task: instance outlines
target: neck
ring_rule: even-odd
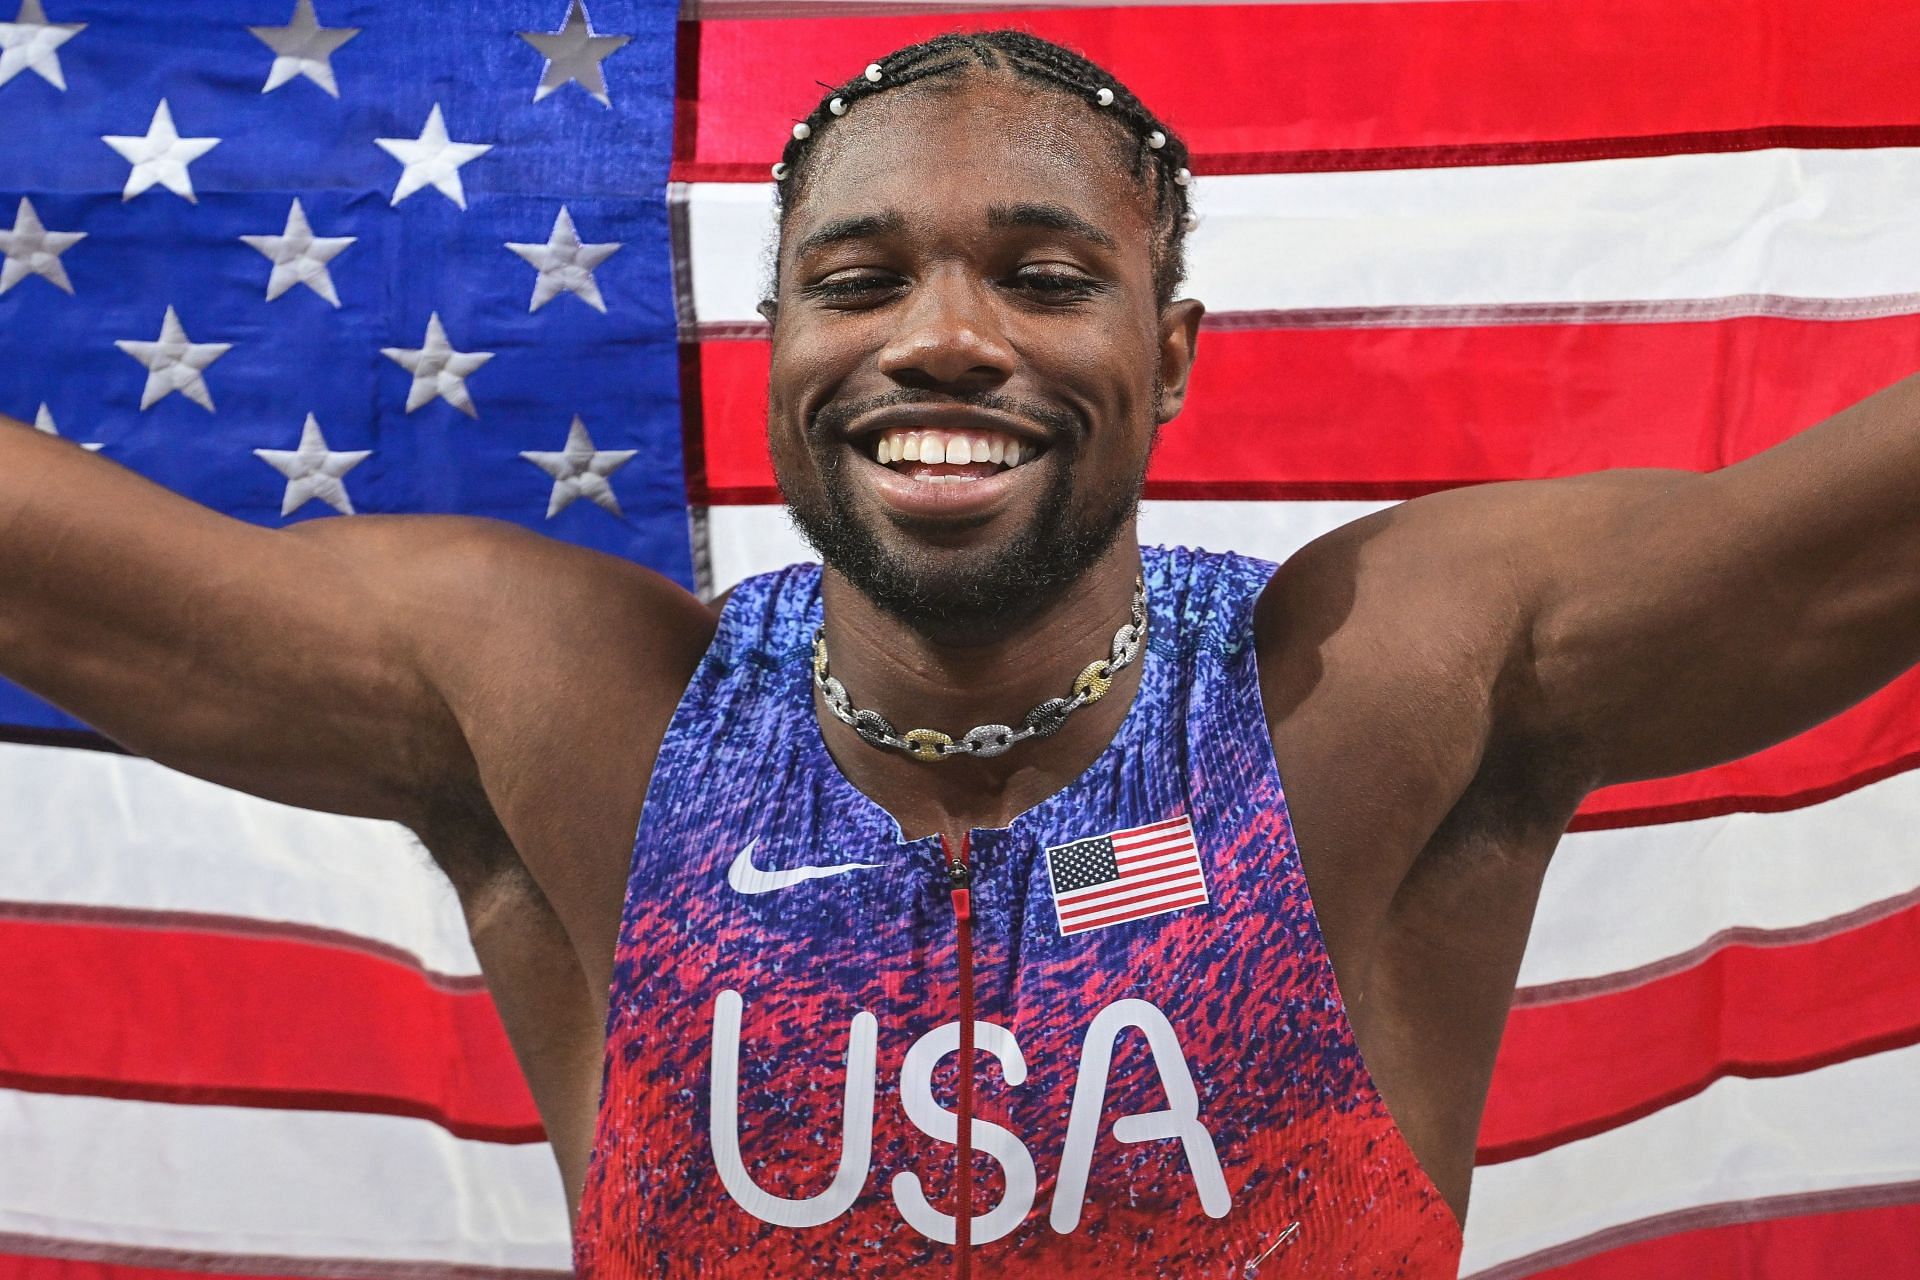
[[[1074,678],[1090,662],[1107,656],[1115,630],[1126,620],[1140,566],[1138,542],[1128,529],[1110,551],[1055,601],[988,643],[956,646],[929,638],[878,607],[831,569],[823,575],[824,628],[833,674],[844,683],[855,706],[878,711],[903,735],[913,728],[935,728],[957,738],[976,725],[995,722],[1018,728],[1031,708],[1051,698],[1067,696]],[[1132,702],[1145,661],[1138,660],[1117,674],[1107,695],[1073,713],[1056,735],[1022,741],[1000,756],[923,761],[866,743],[827,710],[816,691],[816,711],[829,752],[849,781],[896,817],[908,839],[939,833],[955,839],[972,827],[999,827],[1078,777],[1111,741]]]

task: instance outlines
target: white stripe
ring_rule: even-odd
[[[1920,149],[1880,148],[1697,154],[1562,163],[1357,172],[1203,177],[1193,185],[1201,222],[1188,243],[1191,271],[1186,291],[1216,312],[1306,308],[1721,298],[1752,294],[1845,298],[1920,292]],[[770,184],[687,184],[694,302],[700,321],[754,321],[764,279],[762,250],[774,232]]]
[[[1920,1180],[1920,1047],[1913,1046],[1779,1079],[1717,1081],[1703,1093],[1628,1125],[1529,1158],[1476,1170],[1462,1269],[1463,1276],[1622,1224],[1700,1205]]]
[[[7,816],[6,839],[0,842],[0,900],[236,915],[338,930],[401,948],[437,972],[472,976],[479,971],[452,888],[410,834],[398,824],[329,815],[260,800],[139,759],[92,751],[0,743],[0,813]]]
[[[1120,869],[1123,875],[1135,879],[1157,875],[1171,868],[1184,865],[1192,865],[1197,873],[1199,869],[1197,855],[1190,850],[1156,857],[1148,861],[1120,860]]]
[[[568,1219],[560,1178],[548,1147],[461,1141],[426,1121],[369,1115],[161,1104],[0,1091],[0,1130],[6,1153],[0,1161],[0,1231],[116,1245],[228,1254],[447,1262],[561,1270],[569,1265]]]
[[[1520,979],[1523,987],[1630,970],[1690,950],[1728,928],[1788,929],[1819,923],[1920,888],[1920,845],[1912,837],[1914,815],[1920,814],[1920,774],[1909,771],[1818,805],[1777,813],[1744,813],[1696,821],[1572,834],[1564,838],[1546,877]]]
[[[1116,849],[1116,859],[1126,865],[1138,864],[1144,860],[1161,858],[1170,854],[1194,851],[1194,845],[1192,839],[1184,835],[1163,841],[1150,846],[1142,846]]]
[[[1104,900],[1132,897],[1148,891],[1164,896],[1183,894],[1193,887],[1205,888],[1203,879],[1197,870],[1178,879],[1150,886],[1119,881],[1059,896],[1057,900],[1062,910],[1070,914],[1088,909],[1090,905]]]
[[[1190,892],[1206,889],[1206,882],[1197,872],[1160,885],[1103,885],[1097,889],[1081,890],[1080,896],[1061,896],[1060,911],[1066,915],[1078,915],[1089,912],[1101,912],[1128,898],[1139,898],[1141,903],[1151,898],[1182,898]]]
[[[1393,504],[1382,502],[1148,501],[1141,503],[1139,530],[1143,543],[1232,550],[1278,562],[1317,536]],[[818,559],[793,528],[782,505],[728,505],[706,509],[715,594],[745,578],[799,561]]]
[[[1193,844],[1191,829],[1184,824],[1179,827],[1145,836],[1135,836],[1113,839],[1116,851],[1137,854],[1143,850]]]
[[[1092,914],[1062,919],[1062,928],[1070,931],[1141,916],[1160,914],[1168,910],[1205,904],[1208,900],[1204,890],[1200,889],[1177,894],[1162,895],[1123,907]],[[1171,902],[1173,906],[1162,906]]]

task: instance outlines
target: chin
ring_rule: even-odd
[[[790,513],[798,529],[829,566],[878,607],[930,638],[953,644],[986,643],[1046,609],[1102,559],[1131,519],[1134,503],[1116,504],[1101,519],[1075,519],[1065,495],[1041,504],[1016,528],[1006,529],[998,519],[970,529],[941,530],[929,537],[885,519],[866,518],[830,487],[813,500],[789,498]]]

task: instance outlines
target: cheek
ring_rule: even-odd
[[[1130,326],[1123,330],[1103,332],[1097,340],[1084,341],[1062,352],[1054,367],[1062,385],[1074,388],[1094,406],[1097,424],[1114,433],[1130,432],[1137,427],[1149,428],[1155,410],[1154,385],[1158,345],[1152,333],[1138,333]]]
[[[802,329],[785,334],[774,345],[770,364],[769,401],[771,420],[777,434],[783,426],[804,426],[797,418],[833,398],[835,390],[860,360],[845,342],[828,343]]]

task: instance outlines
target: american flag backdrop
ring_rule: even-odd
[[[1920,11],[1905,0],[1485,0],[939,11],[861,0],[705,0],[684,10],[638,0],[0,0],[0,141],[0,407],[200,501],[265,526],[376,511],[478,512],[637,559],[706,592],[805,554],[777,507],[762,435],[768,348],[758,316],[774,161],[793,119],[879,52],[954,25],[1022,25],[1105,60],[1191,142],[1199,212],[1189,292],[1210,304],[1191,401],[1153,465],[1143,536],[1280,557],[1316,533],[1387,503],[1452,485],[1639,464],[1707,469],[1749,455],[1920,366]],[[562,1191],[447,888],[400,829],[262,803],[109,751],[60,711],[0,686],[0,1274],[44,1280],[155,1280],[173,1274],[460,1278],[564,1272],[569,1255]],[[1462,1274],[1483,1277],[1920,1277],[1920,678],[1908,677],[1827,725],[1746,761],[1592,796],[1548,877],[1486,1114]]]

